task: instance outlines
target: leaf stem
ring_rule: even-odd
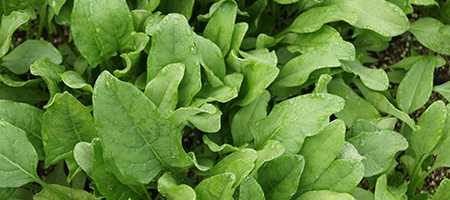
[[[47,14],[47,5],[45,4],[43,4],[41,9],[40,12],[40,16],[38,32],[35,38],[37,40],[39,40],[42,34],[45,22],[46,22]]]
[[[45,188],[49,190],[53,193],[57,195],[62,199],[66,200],[70,200],[71,199],[64,194],[57,190],[52,186],[46,183],[39,178],[37,177],[33,177],[37,183],[38,183]]]
[[[152,200],[152,199],[150,195],[147,190],[143,184],[140,184],[142,187],[145,195],[148,200]]]
[[[80,53],[74,48],[73,47],[69,42],[67,37],[65,36],[63,31],[61,27],[62,26],[55,25],[55,28],[57,32],[57,34],[61,37],[64,42],[68,47],[70,51],[71,51],[78,56],[80,56]]]

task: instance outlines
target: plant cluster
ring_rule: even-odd
[[[228,199],[251,200],[270,199],[405,200],[450,199],[450,179],[443,180],[436,191],[420,191],[427,176],[440,167],[450,167],[450,107],[442,100],[431,102],[430,95],[440,93],[445,99],[450,100],[450,81],[439,86],[433,83],[435,69],[446,65],[446,56],[450,54],[450,24],[450,2],[442,0],[22,0],[0,0],[0,199],[166,199],[201,200]],[[394,36],[409,36],[430,50],[427,55],[420,55],[409,40],[411,55],[391,66],[372,68],[366,67],[379,59],[380,52],[386,50]],[[425,110],[418,120],[411,117],[419,109]]]

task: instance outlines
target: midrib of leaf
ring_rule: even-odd
[[[409,105],[407,111],[407,112],[411,112],[410,111],[412,104],[412,103],[415,98],[416,91],[418,86],[420,82],[421,81],[415,81],[414,86],[413,84],[414,88],[413,86],[414,90],[412,92],[412,98],[407,98],[409,99],[408,103]],[[424,71],[426,66],[424,67],[421,67],[421,75],[419,80],[423,80],[422,79],[424,75],[423,73]]]
[[[344,181],[344,179],[351,175],[354,170],[351,171],[341,178],[334,184],[333,184],[332,188],[335,188],[333,187]],[[314,185],[317,181],[318,180],[325,174],[321,174],[323,175],[321,176],[315,180],[313,184],[312,184],[314,188]],[[357,164],[355,163],[351,165],[353,167]],[[353,159],[348,159],[351,160]],[[354,160],[356,160],[355,158]]]
[[[83,142],[83,140],[82,140],[77,128],[76,129],[75,125],[73,121],[73,118],[71,113],[71,109],[70,109],[67,107],[69,117],[70,123],[72,126],[73,131],[74,129],[75,135],[76,135],[78,140],[80,141],[78,142]],[[66,101],[67,103],[68,106],[68,100]]]
[[[399,26],[395,24],[390,22],[390,21],[383,19],[379,19],[381,18],[368,14],[371,12],[366,12],[366,11],[359,8],[360,7],[353,6],[355,5],[348,2],[350,1],[340,1],[344,3],[342,4],[348,5],[348,6],[353,8],[353,10],[358,10],[362,13],[363,13],[367,14],[365,15],[369,17],[376,18],[378,20],[380,20],[384,22],[383,24],[389,24],[393,25],[397,27],[399,27]],[[357,17],[357,19],[355,23],[358,24],[359,20],[359,17]],[[385,1],[381,1],[379,2],[384,2],[388,3]],[[346,4],[347,3],[349,4]]]
[[[120,103],[120,107],[125,111],[127,115],[130,120],[130,123],[132,123],[134,127],[139,134],[145,142],[155,156],[160,162],[163,166],[163,167],[167,169],[168,167],[166,163],[164,162],[160,156],[147,139],[143,134],[142,132],[136,125],[133,121],[133,117],[130,115],[129,110],[126,109],[123,103],[117,95],[117,92],[114,92],[112,93],[115,97]],[[148,101],[150,101],[149,99]]]
[[[31,133],[34,136],[40,139],[41,141],[42,139],[42,137],[33,131],[29,129],[26,127],[22,126],[22,124],[18,123],[17,122],[17,121],[11,118],[6,118],[12,121],[13,123],[14,121],[14,126],[15,126],[21,129]]]
[[[91,20],[90,16],[92,16],[92,13],[87,14],[85,9],[83,7],[83,12],[86,17],[86,21],[88,22],[89,29],[96,44],[97,48],[100,52],[100,57],[103,57],[103,54],[101,45],[99,43],[98,38],[96,34],[96,29],[94,26],[93,28],[94,24],[92,20]],[[93,6],[90,4],[89,2],[89,6]]]

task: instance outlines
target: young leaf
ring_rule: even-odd
[[[30,19],[29,15],[21,12],[13,11],[12,13],[7,16],[3,16],[1,19],[0,36],[0,58],[4,56],[8,51],[10,47],[11,43],[12,36],[16,29],[30,20]]]
[[[132,42],[133,23],[131,14],[125,0],[118,0],[105,1],[97,0],[75,0],[71,16],[71,34],[76,45],[81,54],[88,62],[92,67],[96,67],[101,61],[106,60],[118,53],[115,51],[123,52],[126,50],[132,49]]]
[[[22,103],[13,102],[8,100],[0,100],[0,119],[4,121],[8,122],[26,132],[28,140],[29,140],[37,152],[38,154],[38,158],[42,160],[44,159],[44,151],[42,142],[41,131],[41,127],[42,117],[44,113],[43,111],[35,107],[28,104]]]
[[[62,61],[62,57],[60,53],[53,45],[48,42],[40,40],[27,40],[15,48],[7,55],[2,58],[1,65],[7,68],[12,72],[16,74],[23,74],[29,71],[30,65],[40,58],[48,58],[48,60],[56,64],[60,64]]]
[[[297,17],[290,27],[289,29],[294,32],[302,33],[313,32],[320,29],[326,23],[342,20],[358,28],[373,30],[383,36],[390,37],[399,35],[405,32],[409,27],[409,23],[408,19],[403,11],[395,5],[386,1],[372,0],[359,0],[349,1],[331,0],[321,4],[321,5],[308,10]]]
[[[346,193],[340,193],[327,190],[313,190],[315,191],[310,191],[303,194],[298,198],[295,200],[315,200],[320,199],[339,200],[355,200],[355,198],[350,195]]]
[[[73,71],[66,71],[60,75],[63,82],[69,87],[75,89],[81,89],[88,92],[93,93],[93,89],[91,85],[87,84],[86,82],[77,72]]]
[[[105,151],[109,153],[121,174],[132,180],[136,180],[145,184],[150,182],[162,169],[172,167],[185,167],[191,165],[191,159],[184,151],[181,145],[181,133],[167,120],[162,115],[151,101],[147,99],[143,93],[131,84],[123,82],[114,77],[108,72],[104,71],[99,77],[95,85],[93,98],[94,114],[97,123],[96,126],[99,132],[101,141]],[[130,167],[129,163],[134,163]],[[141,159],[136,160],[137,156]],[[119,140],[116,138],[124,138]]]
[[[225,173],[234,173],[236,180],[233,185],[233,188],[236,188],[250,173],[253,169],[255,165],[254,163],[257,158],[257,154],[255,150],[251,149],[246,149],[234,152],[226,157],[214,166],[210,171],[211,176],[218,174]]]
[[[440,184],[438,189],[436,193],[434,195],[432,199],[431,197],[431,200],[435,200],[446,199],[450,198],[450,179],[444,179]]]
[[[442,95],[445,99],[450,100],[450,81],[447,82],[443,84],[439,85],[433,87],[433,91],[438,93]]]
[[[450,55],[450,37],[448,37],[439,32],[439,31],[444,25],[442,22],[436,19],[428,17],[423,17],[411,24],[409,31],[414,34],[418,41],[426,47],[436,52],[443,54]]]
[[[1,84],[0,85],[0,99],[13,100],[11,101],[21,102],[25,102],[31,104],[35,104],[40,102],[47,101],[49,98],[48,93],[47,93],[43,91],[38,87],[34,86],[25,86],[17,88],[15,87],[11,87]]]
[[[13,188],[18,187],[35,180],[40,180],[36,172],[38,159],[36,152],[32,145],[28,140],[25,132],[5,121],[0,120],[0,139],[1,143],[0,148],[0,188],[4,188],[9,187]]]
[[[369,119],[381,117],[380,113],[377,110],[374,106],[364,99],[362,98],[340,78],[332,80],[330,84],[328,84],[328,92],[331,94],[337,95],[345,99],[345,105],[343,110],[335,114],[338,118],[344,121],[348,127],[351,127],[355,120],[362,119]]]
[[[269,99],[270,99],[270,94],[268,91],[264,91],[260,96],[251,103],[246,106],[242,107],[234,116],[231,123],[231,132],[235,146],[239,146],[243,144],[249,142],[254,139],[251,134],[250,129],[251,124],[262,119],[267,116],[267,111],[266,111]]]
[[[92,144],[87,142],[80,142],[75,145],[73,152],[73,155],[76,162],[84,171],[89,177],[92,177],[92,171],[94,155],[94,150]]]
[[[443,130],[447,114],[447,110],[443,101],[436,101],[423,113],[419,119],[418,124],[418,130],[412,133],[409,140],[411,147],[415,154],[417,159],[421,159],[423,155],[424,156],[428,156],[438,143],[441,137],[442,131]]]
[[[217,101],[223,103],[229,102],[230,101],[238,96],[241,85],[243,81],[244,77],[241,73],[233,73],[225,76],[223,84],[217,87],[213,87],[212,84],[206,83],[203,86],[201,90],[195,97],[195,98],[191,104],[191,106],[199,106],[210,102]]]
[[[386,97],[381,94],[377,92],[368,92],[366,95],[366,99],[380,111],[386,113],[387,113],[396,117],[407,124],[410,128],[414,130],[417,129],[417,128],[414,121],[405,113],[399,110],[392,105]]]
[[[269,115],[265,118],[257,122],[252,129],[252,134],[255,140],[255,147],[260,148],[271,139],[280,140],[289,153],[295,154],[299,152],[305,137],[316,134],[321,128],[331,114],[338,112],[344,107],[344,103],[343,99],[337,96],[329,94],[307,94],[290,99],[276,105],[274,107]]]
[[[222,2],[212,15],[204,30],[203,35],[204,37],[209,39],[218,45],[221,50],[223,55],[227,55],[230,49],[234,28],[237,12],[238,7],[235,1],[226,0]]]
[[[345,124],[340,120],[335,120],[329,124],[322,129],[318,134],[306,138],[304,143],[299,153],[299,154],[304,156],[305,160],[305,165],[304,172],[301,177],[300,182],[300,187],[307,186],[313,184],[322,173],[326,170],[343,148],[345,136]]]
[[[64,159],[73,160],[73,149],[78,142],[89,142],[95,137],[97,137],[97,133],[94,124],[94,120],[90,113],[90,111],[68,92],[63,92],[65,93],[56,96],[54,102],[43,115],[42,126],[42,134],[46,156],[45,160],[46,167],[56,164]]]
[[[39,200],[60,199],[65,199],[67,200],[76,199],[90,200],[94,200],[98,199],[96,198],[90,193],[86,191],[62,186],[60,185],[52,184],[48,187],[44,187],[44,189],[33,197],[33,200]],[[65,194],[65,198],[61,198],[61,194]],[[49,190],[49,187],[53,188]]]
[[[397,152],[405,150],[408,146],[408,141],[400,134],[394,131],[384,130],[379,131],[371,132],[363,132],[356,136],[349,139],[348,141],[355,146],[359,153],[366,158],[363,161],[365,168],[365,177],[370,177],[384,172],[390,168],[392,163],[395,159],[395,156]]]
[[[265,200],[265,196],[263,190],[259,184],[252,176],[247,176],[240,185],[239,188],[239,200]]]
[[[166,195],[165,195],[168,200],[196,200],[197,198],[197,196],[194,189],[187,185],[183,184],[170,188],[166,191]]]
[[[187,19],[190,19],[191,17],[195,0],[151,0],[150,2],[154,4],[156,4],[154,8],[158,7],[158,9],[159,9],[165,13],[180,13],[184,15]],[[159,6],[155,3],[158,2]]]
[[[389,80],[386,72],[382,69],[372,69],[365,67],[358,61],[349,62],[345,61],[341,61],[343,69],[346,71],[352,72],[360,77],[362,82],[369,88],[373,90],[380,91],[384,91],[388,89],[389,84]]]
[[[181,63],[185,65],[185,71],[183,80],[182,80],[178,89],[179,97],[178,106],[188,106],[196,93],[201,90],[200,70],[198,50],[194,40],[192,31],[185,17],[179,14],[169,14],[163,18],[162,22],[159,25],[159,29],[154,33],[148,59],[147,74],[147,80],[148,82],[155,78],[161,69],[171,63]]]
[[[194,35],[195,42],[198,49],[200,53],[201,58],[204,64],[205,65],[212,71],[215,76],[222,80],[225,78],[226,71],[226,67],[224,59],[224,57],[221,50],[215,43],[210,40],[203,37],[202,36]]]
[[[261,167],[258,171],[259,175],[257,179],[264,191],[267,199],[290,199],[295,193],[297,189],[299,183],[300,177],[304,169],[305,161],[303,157],[299,155],[288,155],[279,157],[267,163]]]
[[[33,63],[30,68],[31,74],[42,77],[46,83],[49,91],[50,93],[50,99],[45,107],[50,106],[53,101],[56,94],[56,93],[61,92],[61,90],[58,85],[58,83],[62,81],[61,80],[60,74],[61,74],[65,71],[65,67],[62,65],[58,65],[51,61],[50,59],[46,58],[40,58]]]
[[[234,191],[232,188],[232,186],[236,179],[235,180],[235,175],[231,173],[222,173],[224,174],[220,174],[207,178],[202,181],[195,187],[195,191],[197,195],[197,200],[201,200],[222,199],[232,199],[232,194],[233,196]]]
[[[166,116],[173,111],[176,107],[178,100],[178,87],[184,75],[185,67],[183,64],[175,63],[177,64],[170,64],[161,69],[157,76],[148,83],[145,89],[145,94],[159,109],[162,114]]]
[[[401,200],[404,199],[400,196],[395,195],[389,188],[387,184],[387,178],[385,174],[384,174],[378,178],[376,183],[374,196],[374,200]]]
[[[431,95],[433,84],[433,78],[434,70],[435,66],[441,66],[445,64],[445,60],[441,57],[425,57],[419,61],[410,68],[401,82],[398,87],[397,92],[397,99],[398,107],[404,111],[410,113],[422,107],[427,101]]]
[[[317,81],[314,88],[313,93],[327,93],[327,86],[333,78],[331,75],[327,74],[322,74]]]

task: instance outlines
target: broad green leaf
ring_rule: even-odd
[[[450,100],[450,81],[447,82],[443,84],[439,85],[433,87],[433,91],[434,91],[442,95],[445,99]]]
[[[73,200],[77,199],[90,200],[94,200],[98,199],[96,198],[90,193],[86,191],[62,186],[60,185],[52,184],[47,187],[44,187],[44,189],[33,197],[33,200],[49,200],[64,199]],[[63,199],[61,195],[65,195]],[[50,186],[53,189],[49,189]]]
[[[271,139],[279,140],[285,147],[288,153],[295,154],[299,152],[305,138],[315,134],[320,130],[331,114],[338,112],[344,107],[344,103],[343,99],[337,96],[329,94],[307,94],[284,101],[274,106],[270,114],[265,118],[255,123],[254,127],[252,127],[252,134],[255,140],[255,147],[260,148]]]
[[[91,85],[87,84],[86,82],[77,72],[68,70],[70,71],[66,71],[60,75],[63,82],[69,87],[75,89],[81,89],[88,92],[93,93],[93,89]]]
[[[58,15],[61,9],[66,2],[66,0],[45,0],[48,5],[52,8],[56,16],[57,15]]]
[[[355,56],[355,49],[352,44],[343,40],[338,31],[329,26],[323,26],[321,29],[313,33],[295,34],[291,34],[284,38],[283,41],[284,42],[292,45],[287,48],[291,51],[297,51],[303,54],[293,59],[281,68],[280,75],[277,79],[277,84],[284,87],[290,87],[299,86],[307,81],[311,73],[317,69],[329,67],[337,67],[341,65],[340,60],[354,60]]]
[[[220,127],[220,118],[221,112],[218,108],[211,104],[206,103],[200,107],[184,107],[180,108],[169,114],[166,118],[173,124],[178,127],[182,127],[190,122],[190,123],[194,123],[194,126],[198,125],[197,129],[203,129],[208,130],[212,129],[217,131]],[[194,119],[194,121],[190,120]]]
[[[365,157],[363,161],[365,168],[365,177],[370,177],[384,172],[390,168],[392,163],[395,159],[395,156],[397,152],[405,150],[408,146],[408,141],[400,134],[394,131],[384,130],[379,131],[371,132],[363,132],[356,136],[349,139],[348,141],[355,146],[358,151],[361,155]]]
[[[384,91],[388,89],[389,84],[389,80],[386,72],[382,69],[372,69],[365,67],[357,61],[349,62],[345,61],[341,61],[343,69],[346,71],[351,72],[359,76],[362,82],[369,88],[373,90],[380,91]]]
[[[154,36],[153,35],[156,31],[158,29],[159,25],[161,22],[164,16],[160,13],[156,12],[147,19],[145,23],[145,33],[150,36]]]
[[[45,162],[46,167],[53,165],[64,159],[73,160],[73,149],[78,142],[90,142],[97,134],[94,124],[94,120],[90,113],[90,111],[68,92],[63,92],[65,93],[56,95],[54,102],[43,115],[42,126],[42,136],[44,145],[44,149],[46,153]]]
[[[237,187],[250,173],[253,169],[255,165],[254,163],[257,158],[257,152],[252,149],[244,149],[239,151],[234,152],[227,156],[215,165],[210,171],[209,175],[212,176],[217,174],[228,173],[233,173],[236,179],[233,185],[233,188]]]
[[[0,120],[0,139],[1,143],[0,148],[0,188],[4,188],[9,187],[13,188],[21,186],[32,181],[39,180],[36,171],[38,159],[36,152],[32,145],[28,140],[25,131],[18,128],[5,121]]]
[[[148,82],[155,78],[161,69],[171,63],[181,63],[185,65],[185,71],[183,80],[182,80],[178,89],[179,96],[178,106],[188,106],[196,93],[200,91],[201,88],[200,69],[198,53],[198,49],[195,44],[192,31],[185,17],[179,14],[169,14],[163,18],[162,22],[159,25],[159,29],[154,34],[152,38],[151,48],[149,53],[147,69],[147,80]]]
[[[13,192],[14,193],[16,189],[17,188],[0,188],[0,198],[3,199],[9,200],[8,196],[9,198]]]
[[[243,81],[244,77],[241,73],[233,73],[225,76],[223,84],[217,87],[212,87],[212,85],[208,83],[204,84],[201,90],[195,97],[195,98],[191,104],[191,106],[199,106],[211,102],[215,101],[219,102],[224,103],[228,102],[235,98],[239,95],[240,88]]]
[[[213,42],[212,41],[201,36],[195,35],[194,37],[196,45],[197,46],[200,53],[201,58],[204,64],[205,65],[212,71],[215,76],[222,80],[225,78],[226,70],[226,66],[224,61],[224,57],[219,47]]]
[[[7,100],[0,100],[0,119],[4,121],[8,122],[26,132],[28,140],[29,140],[38,154],[38,158],[44,160],[44,151],[42,142],[41,131],[41,126],[43,111],[35,107],[28,104],[15,102]]]
[[[145,89],[145,94],[159,109],[163,115],[167,115],[175,109],[178,101],[178,87],[183,77],[185,69],[185,65],[176,63],[177,64],[170,64],[161,69],[156,77],[151,80],[147,85]]]
[[[354,159],[362,161],[365,158],[359,154],[357,149],[350,143],[346,141],[345,141],[342,149],[338,156],[335,158],[340,159]]]
[[[444,179],[440,184],[438,189],[437,191],[431,199],[432,200],[449,199],[450,197],[450,179]]]
[[[232,199],[233,194],[234,190],[232,190],[232,186],[236,179],[234,174],[230,173],[222,173],[224,174],[220,174],[207,178],[202,181],[195,187],[195,191],[197,195],[197,200],[230,199]]]
[[[244,180],[239,186],[239,200],[265,200],[265,196],[263,190],[259,184],[252,176],[249,176],[244,179]]]
[[[331,164],[327,170],[315,181],[312,187],[313,190],[331,190],[337,192],[349,193],[353,193],[353,192],[356,187],[360,182],[364,176],[364,165],[361,160],[355,159],[338,159],[331,163]]]
[[[418,41],[426,47],[436,52],[443,54],[450,55],[450,37],[448,37],[439,32],[439,29],[443,27],[444,25],[442,22],[436,19],[428,17],[423,17],[411,24],[409,31],[416,37]]]
[[[240,106],[245,106],[249,104],[254,100],[260,96],[264,91],[275,79],[278,74],[279,70],[276,66],[277,62],[275,51],[270,52],[266,49],[262,49],[249,52],[239,52],[249,63],[248,65],[240,66],[242,74],[244,74],[244,79],[243,83],[241,87],[240,94],[237,100],[236,104]]]
[[[398,107],[404,111],[410,113],[422,107],[427,101],[431,95],[432,91],[434,70],[435,66],[441,66],[445,64],[445,60],[441,57],[425,57],[412,66],[408,71],[399,85],[397,91],[397,99]]]
[[[428,109],[420,116],[418,123],[418,127],[417,131],[413,131],[409,139],[410,145],[412,149],[415,153],[417,159],[421,159],[422,156],[428,156],[440,140],[446,119],[447,114],[447,110],[443,101],[437,101],[428,107]]]
[[[250,129],[251,124],[264,118],[267,114],[267,109],[268,103],[270,99],[270,94],[268,91],[264,91],[259,97],[249,104],[239,109],[234,116],[231,123],[231,132],[235,146],[239,146],[243,144],[249,142],[254,139],[251,134]]]
[[[313,191],[310,191],[303,194],[298,198],[295,200],[316,200],[320,199],[335,200],[355,200],[355,198],[350,195],[346,193],[340,193],[327,190],[317,190]]]
[[[75,146],[73,150],[73,154],[74,158],[77,163],[84,171],[89,177],[92,177],[92,171],[94,155],[94,150],[92,144],[87,142],[80,142],[75,145]]]
[[[362,98],[340,78],[338,78],[331,81],[327,88],[329,93],[332,94],[337,95],[345,99],[345,104],[344,109],[337,113],[335,113],[336,117],[344,121],[348,127],[351,127],[355,120],[362,119],[369,119],[381,117],[381,116],[374,106],[364,99]]]
[[[34,84],[39,83],[43,80],[41,79],[29,79],[25,81],[23,80],[18,76],[11,73],[7,74],[0,74],[0,82],[3,82],[6,86],[15,87],[19,88],[27,85],[31,85],[30,86]]]
[[[160,193],[164,195],[168,194],[167,193],[167,190],[178,185],[178,182],[173,175],[169,172],[165,172],[158,180],[157,184],[157,188]]]
[[[236,51],[236,52],[240,50],[241,45],[249,26],[248,24],[244,22],[239,22],[241,23],[236,23],[234,26],[234,30],[232,35],[231,46],[232,47],[230,47],[232,51],[230,52]]]
[[[380,111],[384,113],[386,113],[398,118],[399,119],[407,124],[410,128],[414,130],[417,129],[414,120],[411,119],[408,114],[399,110],[392,105],[386,97],[381,94],[377,92],[368,92],[366,95],[366,100],[367,100],[376,108]]]
[[[48,58],[48,60],[56,64],[60,64],[62,61],[62,57],[59,51],[51,44],[45,41],[37,40],[27,40],[15,48],[7,55],[2,58],[1,65],[5,67],[15,74],[23,74],[29,71],[30,65],[40,58]]]
[[[385,174],[384,174],[378,178],[376,183],[374,196],[374,200],[400,200],[404,199],[400,196],[397,196],[390,190],[388,185],[387,184],[387,178]]]
[[[223,55],[227,55],[230,49],[232,39],[233,35],[236,18],[238,7],[235,1],[226,0],[222,2],[219,6],[214,12],[208,22],[203,32],[203,36],[208,39],[216,43],[221,50]]]
[[[290,199],[295,193],[297,189],[299,183],[300,177],[303,171],[305,163],[305,159],[300,155],[286,155],[275,159],[268,162],[259,169],[258,172],[259,175],[257,179],[261,186],[264,192],[267,199]]]
[[[149,11],[144,9],[137,9],[135,10],[131,10],[131,14],[133,18],[134,31],[141,32],[141,33],[145,32],[145,28],[147,24],[146,21],[150,18],[155,16]],[[144,0],[146,1],[148,0]]]
[[[217,152],[222,155],[233,152],[237,151],[241,148],[237,147],[236,147],[226,143],[219,146],[218,144],[213,141],[209,139],[207,135],[204,135],[203,137],[203,141],[208,147],[212,152]]]
[[[357,200],[373,200],[374,198],[374,194],[371,192],[367,190],[363,189],[359,187],[357,187],[353,193],[352,196]]]
[[[29,15],[21,12],[20,12],[15,11],[10,14],[1,18],[0,37],[0,58],[4,56],[8,51],[10,47],[12,36],[16,29],[30,20],[30,19]]]
[[[374,0],[355,0],[351,1],[329,0],[317,7],[310,9],[298,16],[292,24],[289,29],[294,32],[302,33],[313,32],[318,30],[326,23],[338,21],[344,21],[358,28],[373,30],[383,36],[390,37],[400,35],[409,29],[409,23],[408,19],[401,9],[395,5],[386,1]]]
[[[112,0],[108,1],[96,0],[75,0],[71,16],[71,34],[76,46],[82,55],[92,67],[96,67],[101,62],[108,59],[113,56],[117,55],[117,51],[122,52],[131,49],[132,42],[133,23],[131,14],[125,0]]]
[[[133,41],[134,41],[132,47],[134,51],[120,54],[120,56],[123,60],[125,65],[125,69],[118,69],[114,70],[113,74],[118,77],[130,76],[134,76],[133,73],[138,73],[140,69],[141,70],[138,66],[144,63],[141,58],[141,52],[144,50],[150,39],[149,36],[144,33],[138,33],[134,32],[132,33]]]
[[[5,1],[1,1],[3,2],[0,4],[0,16],[6,15],[4,16],[6,16],[15,11],[20,11],[18,10],[26,11],[24,10],[29,11],[27,10],[32,9],[30,3],[31,5],[31,1],[29,0],[9,0]]]
[[[34,86],[35,87],[28,86],[18,87],[20,88],[5,86],[7,85],[0,84],[0,99],[13,100],[11,101],[21,102],[25,102],[31,104],[35,104],[40,102],[47,101],[49,98],[48,93],[47,93],[43,91],[38,87]]]
[[[46,83],[49,91],[50,93],[50,99],[45,107],[45,108],[49,106],[53,101],[56,94],[57,93],[61,92],[61,90],[58,85],[58,83],[62,81],[61,80],[60,74],[64,73],[65,69],[66,68],[62,65],[58,65],[51,61],[50,59],[46,58],[41,58],[37,60],[30,66],[30,71],[33,75],[42,77]]]
[[[145,184],[150,182],[159,172],[165,168],[174,167],[185,167],[191,165],[191,159],[184,151],[181,145],[181,133],[167,120],[162,115],[155,106],[141,91],[131,84],[123,82],[114,77],[108,72],[104,71],[99,77],[95,85],[93,98],[94,116],[104,151],[108,153],[114,161],[121,174],[132,180],[136,180]],[[131,167],[128,163],[134,163]],[[141,158],[136,161],[136,157]],[[118,141],[117,138],[123,138]]]
[[[257,175],[256,173],[259,168],[266,162],[270,161],[277,158],[282,155],[285,151],[285,149],[283,145],[279,142],[275,140],[271,140],[266,143],[266,144],[261,150],[257,151],[258,156],[255,162],[255,166],[253,170],[252,175],[255,177]]]
[[[92,178],[98,190],[105,198],[110,199],[121,199],[125,200],[132,199],[138,199],[143,198],[138,191],[134,191],[133,188],[123,184],[111,173],[106,170],[106,164],[104,161],[102,146],[99,139],[94,139],[92,142],[93,155],[92,170]]]
[[[157,0],[159,3],[158,9],[165,13],[180,13],[184,15],[188,20],[190,19],[193,11],[193,7],[195,2],[195,0]],[[155,0],[151,0],[154,1],[156,1]]]
[[[304,144],[301,149],[299,154],[305,157],[305,163],[304,174],[302,174],[300,181],[300,187],[307,186],[313,184],[320,176],[330,165],[343,148],[345,136],[345,125],[341,120],[335,120],[329,124],[322,129],[318,134],[306,138]]]
[[[409,69],[420,60],[428,56],[421,55],[417,55],[415,56],[411,56],[407,57],[392,65],[385,67],[388,68],[398,68]]]
[[[319,78],[319,79],[316,83],[314,88],[313,93],[327,93],[327,86],[333,78],[331,75],[327,74],[322,74]]]
[[[176,186],[168,189],[165,196],[167,200],[196,200],[197,198],[197,196],[194,189],[187,185],[183,184]]]

